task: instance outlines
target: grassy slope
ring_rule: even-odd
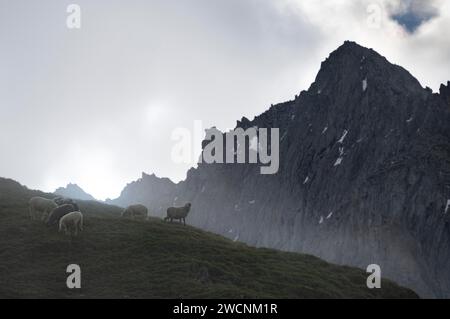
[[[31,191],[10,180],[0,179],[0,298],[32,298],[36,297],[53,298],[271,298],[367,298],[416,297],[413,292],[388,281],[382,281],[382,289],[369,290],[365,284],[367,274],[358,269],[332,265],[311,256],[265,249],[255,249],[191,227],[166,224],[158,220],[139,222],[119,219],[120,208],[92,202],[82,202],[80,206],[85,214],[85,231],[81,236],[72,240],[37,222],[31,222],[27,216],[27,202],[32,196],[45,194]],[[78,263],[82,270],[82,290],[69,291],[65,285],[67,264]]]

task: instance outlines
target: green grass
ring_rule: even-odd
[[[78,238],[67,237],[37,221],[29,221],[27,213],[27,202],[33,196],[39,195],[48,197],[52,195],[29,190],[10,180],[0,179],[0,298],[413,298],[417,297],[412,291],[398,286],[390,281],[382,281],[382,289],[369,290],[366,286],[367,273],[359,269],[333,265],[312,256],[265,249],[256,249],[192,227],[165,223],[156,219],[148,221],[135,221],[119,219],[121,208],[93,202],[79,202],[85,217],[85,230]],[[82,290],[70,290],[66,288],[66,266],[73,263],[80,264],[82,272]]]

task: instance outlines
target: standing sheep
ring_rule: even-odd
[[[72,212],[62,217],[59,221],[59,232],[64,231],[66,235],[72,235],[77,236],[79,232],[83,231],[83,217],[82,213],[77,211],[78,212]]]
[[[64,204],[66,205],[59,206],[52,210],[46,222],[47,226],[52,226],[56,224],[57,225],[61,218],[68,214],[72,212],[79,211],[74,205],[70,204]]]
[[[185,206],[181,207],[171,207],[167,209],[167,217],[163,220],[168,221],[169,219],[172,223],[174,219],[176,220],[180,220],[180,224],[183,221],[185,226],[186,224],[185,218],[187,217],[191,207],[191,203],[187,203]]]
[[[128,207],[123,211],[121,216],[124,217],[130,217],[131,219],[135,219],[135,217],[141,217],[145,219],[148,215],[148,208],[142,205],[132,205]]]
[[[48,215],[53,209],[57,207],[57,205],[51,200],[40,197],[33,197],[29,202],[29,213],[31,220],[39,219],[38,218],[37,213],[42,213],[41,219],[44,220],[46,219]]]

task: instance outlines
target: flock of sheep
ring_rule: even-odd
[[[79,232],[83,231],[83,216],[76,202],[71,199],[59,197],[52,200],[41,197],[33,197],[29,202],[29,213],[31,220],[36,220],[41,219],[48,226],[59,225],[59,232],[64,231],[66,235],[72,235],[77,236]],[[173,222],[173,220],[178,220],[186,225],[186,218],[189,213],[191,206],[188,202],[184,207],[171,207],[167,209],[167,217],[163,220]],[[148,219],[148,209],[142,205],[131,205],[124,210],[121,215],[124,218],[130,218],[132,219],[139,218]]]
[[[41,197],[32,197],[29,203],[29,212],[31,220],[35,220],[40,219],[47,224],[47,226],[59,225],[59,232],[63,231],[68,235],[72,234],[76,236],[83,230],[83,214],[81,213],[77,203],[70,199],[66,199],[59,197],[52,200]]]

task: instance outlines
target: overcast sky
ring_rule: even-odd
[[[231,128],[243,115],[251,119],[276,103],[291,99],[313,81],[323,59],[347,39],[375,49],[391,61],[408,69],[424,85],[438,91],[440,83],[450,81],[450,1],[350,0],[123,0],[34,0],[0,0],[0,176],[12,178],[30,187],[51,191],[70,182],[76,183],[97,198],[116,197],[127,183],[140,177],[142,171],[178,181],[185,178],[189,164],[176,164],[171,160],[172,134],[176,127],[193,128],[194,120],[202,120],[204,128],[215,126],[221,129]],[[67,5],[77,3],[81,9],[81,29],[70,29],[66,27]]]

